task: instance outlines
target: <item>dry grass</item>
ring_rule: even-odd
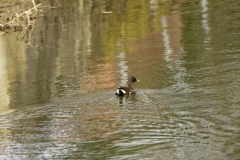
[[[35,0],[32,0],[33,7],[32,8],[27,10],[27,11],[16,12],[10,11],[4,12],[0,14],[0,31],[9,32],[13,32],[25,30],[31,30],[33,25],[34,25],[35,20],[40,12],[43,12],[40,10],[41,4],[36,5],[34,1]]]

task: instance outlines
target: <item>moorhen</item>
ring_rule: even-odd
[[[128,81],[128,87],[125,87],[119,86],[117,90],[116,91],[115,95],[121,96],[126,95],[132,95],[130,94],[134,93],[133,87],[133,83],[136,82],[140,82],[140,80],[136,79],[137,78],[133,76],[129,78]]]

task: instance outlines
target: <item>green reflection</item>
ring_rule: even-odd
[[[131,46],[125,47],[121,45],[128,45],[124,43],[129,43],[140,39],[145,37],[153,32],[160,32],[161,28],[159,21],[159,17],[163,15],[167,15],[169,7],[169,2],[156,3],[156,6],[151,6],[150,1],[146,0],[141,0],[139,1],[131,1],[119,2],[118,4],[114,3],[108,8],[112,9],[112,13],[107,15],[108,19],[106,26],[106,35],[104,39],[105,53],[109,54],[110,53],[115,53],[120,51],[125,52],[131,52],[137,50],[137,46]],[[115,5],[119,5],[118,9]]]

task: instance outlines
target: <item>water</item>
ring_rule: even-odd
[[[239,74],[240,62],[239,27],[238,23],[240,5],[239,1],[231,1],[225,2],[204,0],[187,2],[161,1],[144,1],[100,1],[68,1],[68,3],[55,1],[51,2],[44,1],[43,5],[53,5],[58,7],[54,9],[45,8],[42,16],[39,16],[32,31],[26,35],[15,33],[0,37],[0,85],[0,159],[175,159],[240,159],[240,119],[239,112],[240,78]],[[138,94],[133,96],[120,98],[113,95],[118,85],[125,84],[130,75],[134,75],[142,81],[134,85]],[[10,3],[3,1],[4,7]],[[19,36],[22,41],[18,41]]]

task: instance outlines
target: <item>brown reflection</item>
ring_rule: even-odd
[[[112,64],[109,63],[105,64],[99,64],[93,67],[98,69],[94,69],[95,73],[93,74],[86,74],[85,76],[81,77],[80,90],[83,93],[91,92],[96,91],[105,90],[113,87],[116,86],[115,79],[115,74],[112,70],[114,69],[114,66]],[[89,71],[91,71],[90,69]]]
[[[167,33],[169,36],[169,46],[171,47],[172,51],[172,53],[169,58],[173,60],[177,60],[182,58],[183,46],[183,44],[181,43],[183,31],[182,30],[183,26],[182,19],[181,4],[184,2],[181,0],[177,0],[179,1],[176,1],[168,7],[170,11],[166,18],[167,28]],[[167,49],[165,45],[165,50]],[[161,38],[164,39],[164,37]],[[162,25],[163,27],[163,24]]]

